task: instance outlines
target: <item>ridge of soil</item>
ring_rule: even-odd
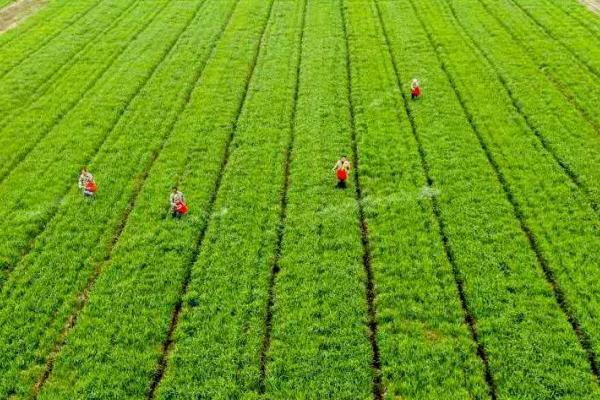
[[[26,19],[38,11],[47,4],[48,0],[18,0],[13,3],[1,9],[0,10],[0,34],[12,29],[16,27]]]

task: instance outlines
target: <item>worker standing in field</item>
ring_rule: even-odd
[[[411,83],[411,98],[414,100],[421,96],[421,91],[420,87],[419,82],[417,79],[413,79]]]
[[[88,197],[92,197],[97,191],[97,186],[95,182],[92,174],[88,171],[87,167],[83,167],[80,174],[79,179],[78,186],[83,192],[84,196]]]
[[[188,212],[188,208],[185,202],[183,193],[175,186],[172,190],[170,197],[171,213],[174,218],[180,218]]]
[[[351,169],[351,165],[346,156],[342,156],[340,160],[337,161],[333,169],[336,174],[336,177],[338,181],[338,187],[342,188],[346,187],[346,183],[350,169]]]

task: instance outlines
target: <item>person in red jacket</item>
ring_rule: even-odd
[[[337,161],[333,169],[336,174],[336,177],[338,181],[338,187],[346,187],[346,182],[348,178],[350,169],[351,169],[351,165],[346,156],[342,156],[340,160]]]
[[[421,91],[418,80],[417,79],[413,79],[411,83],[411,98],[414,100],[421,96]]]
[[[188,212],[188,208],[185,202],[184,196],[182,192],[177,187],[173,187],[170,197],[171,213],[174,218],[180,218]]]
[[[94,196],[97,191],[97,186],[95,182],[92,174],[88,171],[87,167],[83,167],[80,174],[79,179],[78,185],[81,190],[86,197],[90,197]]]

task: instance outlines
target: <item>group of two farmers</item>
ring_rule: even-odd
[[[177,187],[173,187],[170,197],[170,210],[174,218],[179,218],[188,213],[188,208],[185,202],[184,195]],[[94,196],[98,189],[93,177],[85,166],[81,172],[78,186],[86,197],[90,197]],[[336,175],[338,182],[338,187],[345,187],[348,178],[351,165],[346,156],[342,156],[336,163],[333,169]],[[411,97],[413,100],[417,98],[421,95],[421,90],[417,79],[413,79],[411,83]]]

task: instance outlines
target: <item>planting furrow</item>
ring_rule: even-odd
[[[28,40],[31,36],[36,41],[30,41],[20,44],[13,43],[7,47],[6,52],[2,51],[2,56],[3,62],[0,68],[0,80],[13,71],[15,71],[22,64],[43,49],[66,31],[78,25],[83,20],[103,4],[102,0],[88,0],[69,4],[67,17],[68,16],[73,18],[64,25],[47,36],[35,34],[27,35]],[[42,34],[48,34],[44,29]],[[51,22],[50,26],[54,27]],[[34,33],[37,29],[32,30]]]
[[[200,256],[207,231],[211,225],[216,203],[221,191],[223,180],[228,168],[235,138],[241,121],[242,112],[246,109],[249,96],[249,91],[255,75],[257,63],[263,49],[263,42],[273,14],[273,8],[275,1],[271,0],[269,7],[267,19],[260,37],[243,91],[242,100],[239,105],[231,131],[225,145],[225,151],[222,164],[219,170],[206,212],[209,217],[201,230],[195,243],[190,261],[186,267],[184,278],[177,303],[173,311],[170,325],[162,349],[162,353],[158,363],[157,370],[151,383],[147,398],[151,399],[155,398],[157,388],[161,384],[166,371],[168,358],[174,344],[174,333],[178,327],[181,316],[183,301],[187,294],[192,280],[193,269]],[[165,390],[177,391],[176,387]],[[211,241],[217,241],[212,236]],[[217,334],[222,335],[222,330]],[[194,383],[201,385],[198,381]],[[174,385],[171,381],[169,385]]]
[[[291,158],[286,220],[279,264],[280,268],[275,285],[276,300],[273,305],[271,342],[266,361],[265,396],[270,399],[320,399],[325,398],[352,399],[372,397],[374,386],[373,353],[369,338],[369,316],[365,294],[367,285],[355,188],[337,189],[331,168],[340,155],[353,150],[350,126],[345,40],[340,1],[310,0],[307,7],[303,41],[303,55],[296,115],[295,138]]]
[[[595,212],[599,214],[600,210],[596,199],[600,193],[600,187],[594,185],[594,194],[571,165],[579,166],[585,175],[594,174],[585,181],[592,181],[600,177],[594,170],[585,166],[592,159],[597,158],[600,162],[600,153],[594,158],[591,154],[583,163],[576,161],[582,157],[579,148],[591,146],[588,154],[596,150],[600,152],[600,147],[595,148],[600,142],[593,131],[580,128],[579,137],[583,137],[583,132],[588,133],[588,143],[574,140],[577,138],[561,136],[561,143],[552,143],[541,129],[537,127],[530,117],[523,108],[523,104],[539,112],[536,119],[544,121],[544,127],[555,134],[562,134],[561,130],[566,130],[565,126],[558,121],[554,125],[548,118],[545,111],[549,102],[540,95],[533,96],[534,92],[539,93],[531,86],[532,81],[539,81],[534,74],[525,76],[530,83],[529,87],[533,90],[523,102],[514,95],[511,82],[502,72],[495,61],[490,56],[458,17],[455,7],[450,0],[448,4],[452,17],[463,34],[467,37],[474,49],[475,53],[479,54],[493,70],[516,111],[531,133],[538,138],[541,145],[551,156],[563,172],[582,192]],[[569,162],[565,161],[555,148],[570,148],[577,149],[576,154],[566,153],[569,158]],[[531,105],[530,98],[537,98],[541,103]],[[565,109],[569,108],[567,104],[561,104]],[[538,116],[543,112],[543,119]],[[479,14],[478,20],[481,20],[481,14]],[[552,138],[557,140],[556,135]],[[460,4],[465,5],[467,1]]]
[[[554,271],[547,260],[549,256],[555,255],[565,259],[552,240],[577,242],[582,240],[587,243],[597,235],[598,224],[589,206],[583,205],[577,193],[557,175],[553,168],[543,156],[537,156],[538,152],[529,150],[530,143],[516,135],[511,135],[511,125],[502,115],[503,107],[493,104],[465,100],[465,89],[459,87],[460,81],[456,79],[444,60],[454,54],[449,52],[444,56],[436,46],[436,53],[444,71],[455,92],[461,106],[482,149],[500,181],[522,229],[546,276],[561,309],[571,324],[588,359],[595,378],[599,380],[595,351],[590,343],[589,333],[598,330],[592,325],[582,326],[579,315],[586,319],[593,318],[596,310],[590,309],[589,304],[581,304],[580,296],[592,296],[594,290],[585,284],[592,270],[587,270],[586,265],[578,263],[577,271],[586,270],[582,277],[587,276],[582,282],[563,282],[572,293],[568,298],[557,282]],[[437,37],[450,49],[454,45],[462,46],[462,43],[452,43],[451,37],[456,38],[461,36],[447,34],[452,31],[451,26],[435,25],[443,34]],[[491,117],[497,126],[503,126],[505,135],[501,148],[497,142],[500,138],[486,127],[484,116]],[[582,224],[589,224],[576,231],[571,228],[567,238],[563,233],[564,229],[556,229],[556,224],[567,219],[566,214],[570,220],[569,225],[578,220]],[[430,18],[439,12],[439,7],[427,7],[427,3],[420,3],[422,13],[426,13]],[[412,2],[415,12],[429,39],[431,46],[435,46],[435,41],[431,32],[426,29],[421,16]],[[480,95],[476,85],[471,81],[469,100]],[[480,93],[485,99],[493,81],[488,79],[485,83],[485,90]],[[543,190],[544,183],[549,181],[552,185],[551,194]],[[568,269],[564,272],[572,280],[575,270]],[[544,235],[535,235],[531,225],[542,231]],[[550,247],[542,250],[540,240],[541,236],[546,245]],[[503,152],[507,150],[520,156],[511,157]],[[493,107],[495,113],[486,112],[485,107]],[[524,169],[519,165],[525,161],[529,168]],[[478,71],[480,78],[490,73]],[[444,18],[435,18],[436,22],[441,23]],[[474,73],[471,65],[469,76]],[[533,181],[536,189],[531,191]],[[457,67],[454,73],[461,72]],[[559,266],[566,267],[556,263],[555,268]],[[575,310],[569,303],[575,304]],[[552,199],[551,204],[546,199]],[[584,256],[589,260],[589,254]],[[545,225],[548,220],[551,224]]]
[[[276,296],[275,291],[275,284],[278,274],[281,269],[281,261],[283,237],[287,219],[287,213],[288,193],[290,182],[290,168],[295,142],[297,110],[302,62],[302,57],[304,38],[304,30],[306,19],[306,12],[308,0],[305,0],[302,9],[302,14],[296,50],[296,62],[295,81],[293,91],[293,97],[291,113],[289,120],[289,134],[288,143],[285,152],[283,178],[283,184],[281,189],[279,209],[279,219],[276,232],[276,238],[275,249],[268,286],[268,294],[267,307],[264,320],[264,333],[260,352],[259,365],[260,371],[258,390],[263,395],[266,389],[266,376],[267,358],[271,343],[273,311]]]
[[[133,58],[139,63],[143,63],[145,49],[138,44],[140,36],[152,34],[146,31],[169,3],[165,1],[159,6],[146,10],[151,13],[143,25],[131,31],[127,30],[123,46],[111,55],[111,60],[90,84],[90,89],[77,98],[75,105],[61,118],[51,122],[50,128],[42,132],[43,137],[22,155],[17,160],[13,169],[0,186],[0,196],[8,206],[4,211],[3,222],[6,226],[1,234],[4,244],[0,249],[0,268],[3,276],[0,280],[0,289],[8,273],[12,271],[19,261],[27,256],[37,238],[54,218],[68,194],[78,166],[91,163],[96,155],[108,140],[113,140],[112,132],[160,63],[160,59],[150,66],[140,65],[139,70],[129,73],[138,79],[128,82],[130,86],[120,85],[119,76],[124,76],[129,69],[122,61]],[[99,121],[92,116],[99,114],[101,109],[109,119]],[[98,98],[103,99],[100,108],[97,102]],[[43,165],[45,170],[39,171],[38,164]],[[18,208],[23,214],[14,212]],[[155,54],[160,55],[160,47]],[[115,85],[120,91],[114,90]],[[81,143],[84,138],[87,142]],[[149,70],[146,75],[141,75]]]
[[[369,240],[369,233],[363,203],[363,192],[360,177],[360,170],[355,111],[352,74],[352,64],[346,16],[346,6],[344,0],[340,1],[340,14],[345,43],[345,56],[347,91],[347,98],[351,144],[353,171],[358,217],[358,223],[360,228],[363,253],[362,257],[366,280],[365,285],[365,294],[367,306],[368,324],[368,335],[372,353],[373,383],[373,399],[382,400],[385,392],[385,387],[382,386],[380,353],[377,338],[378,327],[377,322],[377,313],[375,305],[376,297],[373,273],[371,247]]]
[[[131,213],[135,206],[140,192],[148,177],[150,171],[166,144],[169,136],[183,111],[188,107],[193,89],[197,86],[209,56],[214,52],[218,39],[215,37],[207,51],[203,55],[203,61],[198,63],[193,73],[193,77],[186,87],[182,96],[185,100],[179,104],[171,119],[165,129],[159,148],[153,151],[140,176],[134,179],[135,185],[119,223],[111,237],[110,243],[103,261],[97,263],[83,291],[78,297],[78,302],[75,311],[70,315],[64,328],[46,361],[46,368],[34,387],[34,398],[38,395],[40,390],[51,374],[60,351],[65,344],[67,336],[76,323],[79,315],[89,299],[89,295],[104,266],[110,261],[114,247],[120,238]],[[229,12],[218,36],[222,36],[233,11]],[[182,52],[183,44],[179,44],[178,51]],[[194,17],[198,19],[198,14]]]
[[[9,97],[6,94],[0,95],[0,132],[16,115],[23,119],[21,110],[23,107],[34,104],[39,97],[44,96],[50,89],[53,92],[58,92],[64,95],[65,88],[60,87],[60,80],[75,63],[81,60],[86,51],[97,43],[98,39],[103,40],[105,35],[120,24],[139,3],[139,0],[134,0],[109,24],[107,28],[99,32],[71,57],[66,57],[62,63],[49,75],[38,81],[28,78],[20,78],[20,83],[27,82],[29,92],[24,96],[16,97],[16,93],[11,93]],[[60,98],[63,102],[65,98]]]
[[[547,78],[569,102],[562,106],[568,109],[570,104],[579,111],[584,119],[590,123],[599,134],[600,132],[600,120],[596,111],[600,102],[600,82],[596,77],[591,75],[577,64],[572,62],[556,44],[545,35],[532,27],[530,21],[526,16],[506,6],[498,7],[497,3],[478,0],[483,10],[471,10],[466,12],[474,12],[485,20],[488,14],[496,21],[492,25],[500,25],[515,43],[503,40],[503,48],[505,53],[512,53],[513,59],[524,60],[531,60],[531,66],[525,66],[537,72],[541,71]],[[477,4],[472,5],[468,3],[460,3],[460,9],[479,8]],[[513,57],[518,53],[519,57]]]
[[[512,199],[507,198],[506,187],[498,178],[497,169],[489,160],[501,146],[489,138],[489,126],[499,129],[511,124],[494,120],[486,125],[477,109],[476,117],[466,114],[482,103],[480,95],[490,101],[489,91],[500,92],[490,71],[482,73],[479,63],[468,60],[459,65],[455,59],[469,54],[459,35],[444,24],[444,10],[426,3],[379,1],[383,22],[398,71],[408,71],[402,88],[408,94],[410,77],[419,77],[424,87],[424,97],[407,105],[422,145],[434,186],[428,190],[427,195],[436,197],[449,248],[459,273],[472,315],[477,322],[478,339],[485,348],[490,371],[493,376],[498,398],[511,397],[550,399],[559,397],[594,398],[598,395],[598,388],[578,338],[557,303],[552,290],[514,210]],[[512,108],[510,99],[500,104],[491,103],[495,112],[485,114],[492,117]],[[511,142],[502,141],[502,146],[509,146],[516,157],[529,157],[530,150],[515,149]],[[503,167],[500,172],[507,173],[505,156],[493,159]],[[467,70],[469,80],[454,73]],[[464,98],[464,93],[479,96],[474,100]],[[548,167],[552,161],[549,156],[547,161],[537,161]],[[540,177],[557,175],[535,171]],[[462,91],[467,83],[470,91]],[[515,182],[511,172],[511,185]],[[424,25],[425,17],[430,25]],[[435,34],[428,32],[428,26]]]
[[[262,54],[258,61],[257,72],[250,86],[251,96],[246,103],[238,125],[234,147],[216,202],[217,215],[211,220],[202,249],[192,271],[188,298],[184,306],[168,371],[158,394],[158,398],[192,398],[199,397],[237,398],[264,392],[265,355],[268,350],[268,321],[273,292],[273,268],[277,268],[278,239],[285,212],[286,153],[292,148],[295,108],[295,90],[298,80],[304,3],[276,1]],[[235,278],[230,275],[230,266],[236,267]]]
[[[570,41],[571,35],[568,28],[564,29],[560,29],[561,25],[555,22],[556,17],[553,15],[546,15],[543,11],[544,8],[539,6],[537,1],[531,2],[531,0],[510,0],[509,2],[519,9],[522,13],[526,15],[532,23],[540,29],[545,35],[556,43],[576,60],[598,79],[600,79],[600,50],[596,41],[591,41],[581,37]],[[554,32],[555,28],[559,32]]]
[[[69,398],[93,391],[101,396],[125,398],[147,398],[161,355],[161,344],[165,341],[175,306],[179,301],[181,286],[185,279],[185,271],[194,252],[194,245],[209,216],[206,212],[227,153],[226,148],[241,106],[262,30],[266,22],[269,4],[258,0],[242,0],[236,9],[222,39],[217,46],[187,107],[178,121],[169,140],[153,166],[109,262],[96,282],[88,303],[79,316],[77,325],[72,330],[56,361],[53,372],[38,398]],[[191,214],[182,221],[164,217],[170,185],[179,180],[191,206]],[[126,289],[127,296],[119,295]],[[238,46],[244,40],[248,45]],[[223,75],[224,70],[232,74]]]

